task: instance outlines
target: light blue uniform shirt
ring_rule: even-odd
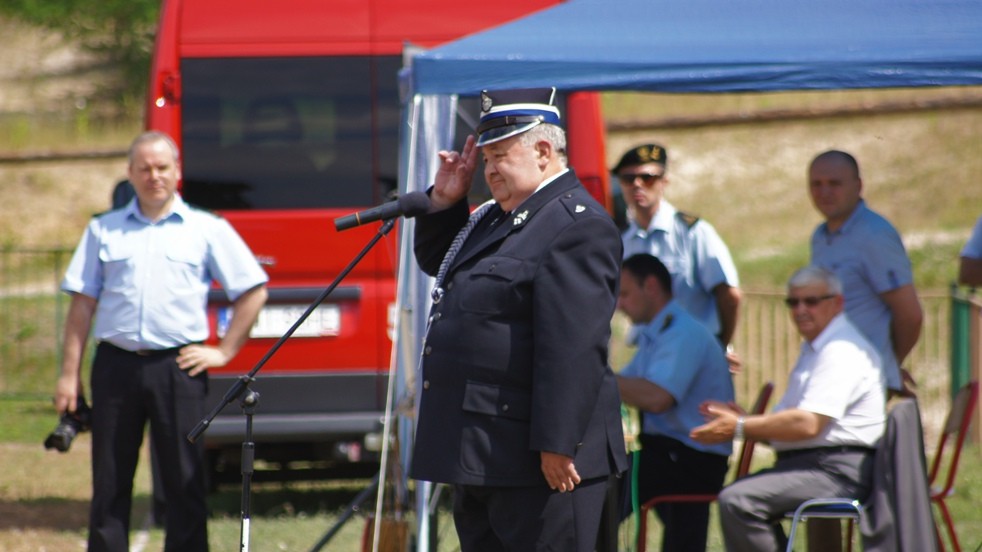
[[[656,213],[647,229],[640,229],[632,219],[629,227],[622,236],[625,259],[633,255],[645,253],[655,256],[665,265],[672,277],[674,298],[715,336],[720,334],[720,324],[716,302],[712,290],[718,285],[724,283],[732,287],[739,287],[738,275],[729,250],[712,225],[701,219],[691,225],[682,217],[677,215],[677,211],[669,202],[662,200]]]
[[[863,200],[838,231],[830,234],[826,222],[818,226],[811,239],[811,263],[831,270],[839,277],[843,286],[846,312],[848,317],[876,348],[882,361],[888,388],[897,390],[901,389],[899,368],[893,349],[890,328],[892,313],[881,298],[881,294],[913,283],[912,267],[898,232],[884,217],[870,210]]]
[[[266,282],[268,278],[245,243],[227,221],[211,213],[189,207],[178,195],[174,201],[171,213],[157,222],[152,222],[140,213],[135,199],[124,207],[92,218],[71,260],[61,287],[66,292],[80,293],[97,299],[93,337],[128,350],[171,348],[192,342],[204,341],[209,335],[206,311],[207,296],[212,280],[219,282],[233,302],[245,291]]]
[[[982,216],[977,221],[974,227],[971,235],[961,252],[960,256],[973,259],[982,259]]]
[[[708,445],[693,441],[689,436],[690,429],[706,423],[699,411],[700,404],[705,400],[734,401],[734,389],[728,363],[720,344],[712,334],[673,300],[648,324],[643,326],[638,337],[638,350],[628,365],[619,374],[623,376],[643,378],[665,389],[676,401],[675,406],[660,414],[643,412],[642,432],[646,434],[666,436],[677,440],[694,449],[728,456],[732,451],[732,442]]]

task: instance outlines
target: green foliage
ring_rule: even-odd
[[[105,63],[115,70],[118,81],[111,84],[116,99],[125,102],[135,97],[141,97],[146,84],[157,19],[160,6],[160,0],[4,0],[0,5],[0,14],[7,15],[28,23],[58,31],[68,39],[77,41],[85,49],[94,53]]]

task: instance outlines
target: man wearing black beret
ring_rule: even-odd
[[[628,210],[628,227],[623,235],[625,258],[638,253],[654,255],[665,264],[672,276],[674,297],[683,307],[717,337],[723,347],[729,347],[734,334],[741,295],[737,271],[728,248],[712,225],[705,220],[677,209],[663,197],[670,181],[667,174],[668,156],[666,148],[659,144],[651,143],[637,146],[625,152],[612,171],[618,179]],[[732,366],[737,364],[735,355],[728,355]]]

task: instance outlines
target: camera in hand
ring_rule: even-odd
[[[67,452],[78,433],[88,431],[91,426],[91,410],[84,398],[80,396],[78,399],[76,411],[73,413],[67,411],[61,415],[58,425],[44,441],[44,445],[46,449],[55,449],[62,453]]]

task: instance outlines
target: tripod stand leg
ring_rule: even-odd
[[[331,540],[347,521],[351,518],[361,505],[366,500],[373,494],[379,483],[380,478],[380,474],[376,474],[371,482],[366,488],[359,492],[339,518],[335,523],[310,550],[310,552],[318,552]]]
[[[255,444],[252,440],[252,429],[253,415],[259,400],[259,394],[250,389],[242,399],[242,408],[246,415],[246,437],[242,447],[241,467],[242,481],[240,538],[240,552],[249,552],[249,543],[251,519],[251,484],[254,471]]]

